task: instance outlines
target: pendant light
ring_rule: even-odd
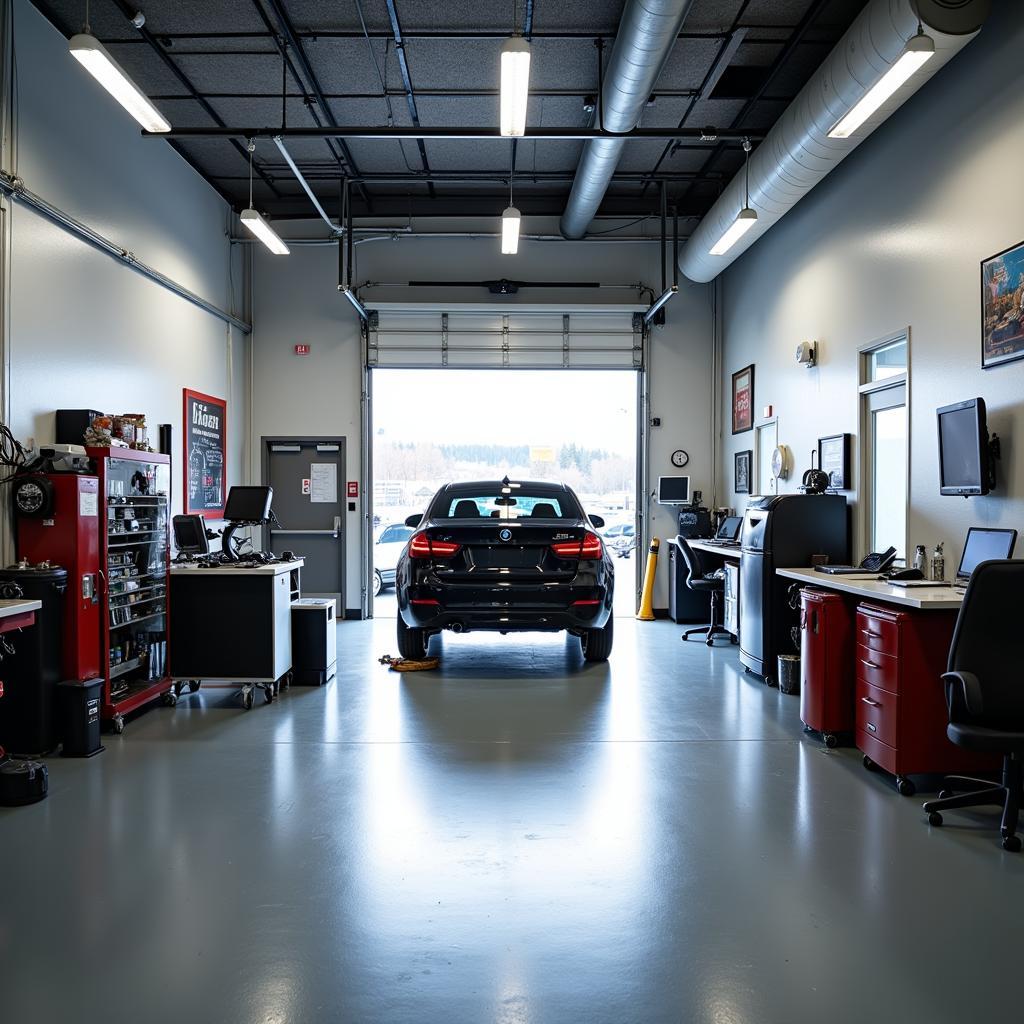
[[[514,153],[513,156],[513,163],[510,167],[510,200],[509,205],[503,212],[501,223],[501,253],[507,255],[515,255],[518,251],[521,217],[519,210],[513,205],[512,198],[514,163]]]
[[[240,220],[244,227],[264,244],[270,252],[276,255],[285,255],[290,253],[289,248],[261,214],[254,209],[252,187],[253,157],[255,146],[255,141],[250,139],[247,147],[250,159],[249,176],[249,206],[240,213]]]
[[[935,51],[934,40],[923,32],[923,27],[919,22],[917,34],[908,41],[898,59],[843,117],[836,124],[828,133],[829,138],[846,139],[856,131],[904,84],[933,56]]]
[[[172,127],[169,123],[100,42],[92,35],[89,20],[89,4],[86,0],[85,21],[82,32],[71,37],[69,41],[69,52],[122,107],[145,129],[151,132],[167,132]]]
[[[751,141],[747,138],[742,141],[745,154],[745,204],[736,217],[720,238],[708,252],[712,255],[723,255],[731,249],[735,243],[747,233],[757,223],[757,212],[750,207],[749,192],[749,156],[751,149]]]
[[[508,137],[522,137],[525,133],[528,100],[531,51],[530,43],[516,32],[516,6],[513,0],[512,36],[506,40],[501,50],[500,65],[500,135]]]

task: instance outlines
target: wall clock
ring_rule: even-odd
[[[784,445],[777,445],[772,453],[771,462],[771,471],[774,478],[784,480],[788,477],[791,463],[789,451],[788,447]]]
[[[677,449],[672,453],[671,458],[672,465],[678,468],[683,468],[689,463],[689,455],[685,450]]]

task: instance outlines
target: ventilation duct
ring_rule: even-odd
[[[605,74],[600,106],[602,127],[609,132],[627,132],[636,127],[663,67],[672,49],[693,0],[628,0],[622,15],[618,31]],[[561,219],[561,230],[564,237],[571,239],[582,238],[598,210],[618,163],[625,139],[593,139],[585,144],[566,208]]]
[[[975,37],[989,12],[991,0],[871,0],[749,159],[749,204],[757,213],[756,225],[724,255],[714,257],[708,253],[745,205],[744,173],[737,174],[702,220],[678,256],[680,270],[694,282],[710,282],[764,234],[874,130]],[[918,32],[918,10],[923,31],[934,40],[935,54],[848,138],[830,138],[828,133],[900,56],[907,42]]]

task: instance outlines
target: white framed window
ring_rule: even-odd
[[[861,351],[861,398],[862,508],[861,527],[863,554],[895,547],[898,559],[905,560],[907,556],[907,529],[909,494],[909,330],[866,346]]]

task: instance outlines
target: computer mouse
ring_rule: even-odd
[[[925,578],[923,573],[918,568],[911,567],[894,570],[887,574],[887,579],[898,581],[907,581],[922,580]]]

